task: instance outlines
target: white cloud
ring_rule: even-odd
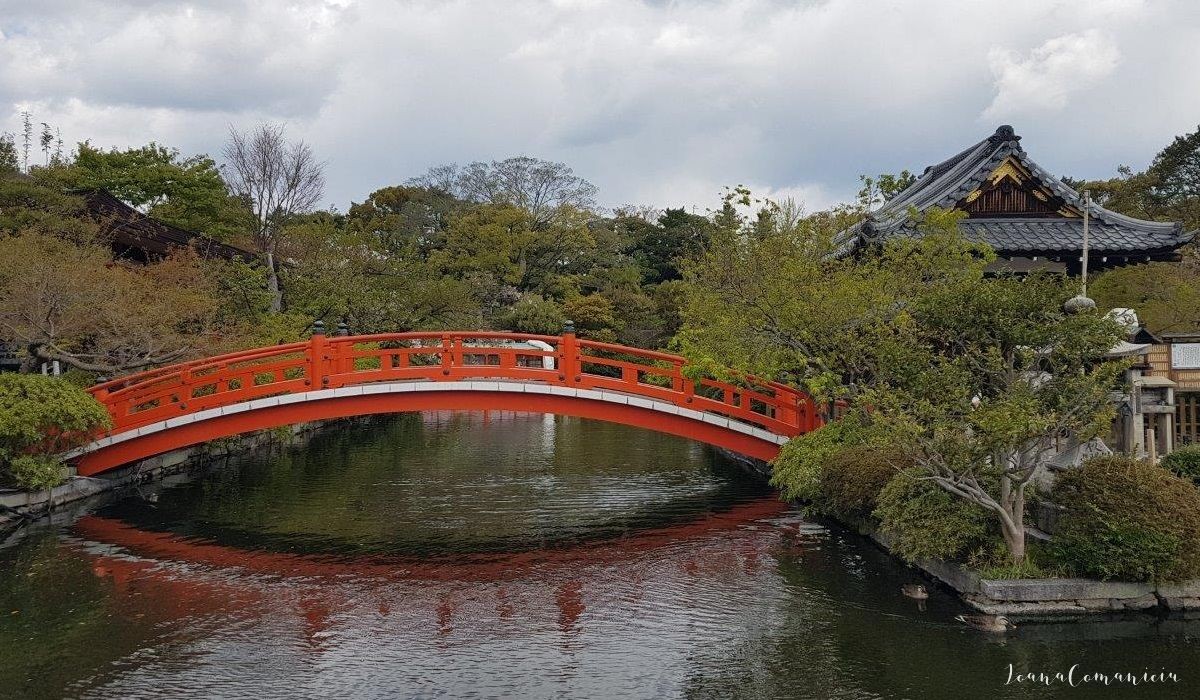
[[[1068,34],[1049,39],[1025,55],[1007,49],[993,48],[987,57],[995,78],[996,96],[984,112],[984,117],[1001,119],[1060,111],[1067,107],[1070,97],[1093,87],[1114,71],[1122,57],[1112,37],[1096,29]]]
[[[902,3],[820,0],[799,3],[774,0],[227,0],[185,3],[162,0],[0,0],[0,131],[17,129],[16,105],[32,104],[38,119],[60,126],[67,141],[89,138],[99,145],[136,145],[155,139],[190,152],[218,153],[230,124],[246,127],[261,119],[287,121],[290,134],[308,140],[329,164],[329,201],[344,209],[377,187],[400,182],[438,163],[528,155],[564,161],[600,187],[603,204],[715,207],[724,184],[749,183],[766,193],[795,191],[810,210],[855,193],[858,174],[920,169],[991,133],[1000,119],[1012,122],[1040,163],[1058,172],[1105,176],[1120,163],[1144,164],[1171,136],[1196,126],[1200,92],[1185,89],[1200,71],[1200,4],[1192,0],[1009,0],[999,13],[993,4],[943,0]]]

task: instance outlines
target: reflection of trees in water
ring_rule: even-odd
[[[86,560],[64,555],[53,533],[31,533],[18,545],[0,551],[0,686],[1,692],[23,697],[35,697],[39,688],[52,687],[62,672],[61,649],[90,646],[110,641],[97,622],[107,618],[107,603],[102,584],[92,573]],[[119,630],[115,630],[112,641],[120,641]]]
[[[963,605],[945,590],[933,590],[925,613],[899,592],[901,582],[916,575],[856,535],[834,532],[821,546],[778,558],[778,572],[794,595],[772,598],[755,617],[768,617],[773,623],[749,630],[749,636],[729,649],[714,650],[697,660],[684,688],[687,698],[946,698],[952,700],[973,697],[1008,698],[1042,697],[1063,698],[1119,697],[1111,687],[1005,686],[1010,662],[1019,671],[1067,672],[1074,663],[1089,671],[1189,670],[1200,667],[1200,645],[1183,641],[1200,635],[1200,624],[1138,615],[1122,622],[1027,623],[1003,638],[977,632],[952,621]],[[1194,677],[1185,688],[1161,686],[1126,690],[1144,697],[1196,697]]]
[[[299,449],[209,474],[195,482],[166,490],[154,506],[127,502],[107,512],[146,528],[165,529],[247,547],[285,551],[449,553],[459,551],[513,551],[570,545],[583,540],[609,538],[641,529],[665,526],[768,494],[766,488],[714,451],[682,439],[628,427],[583,420],[495,412],[486,417],[467,413],[405,414],[326,432]]]
[[[101,556],[82,556],[75,546],[64,547],[56,530],[40,525],[15,544],[0,552],[0,697],[27,698],[55,698],[76,696],[128,667],[119,662],[137,655],[154,636],[153,628],[167,619],[188,619],[208,607],[203,601],[214,596],[214,587],[198,580],[182,591],[160,576],[139,574],[155,570],[155,564]],[[254,610],[246,591],[221,591],[222,608],[227,611]],[[205,632],[201,628],[189,625],[180,627],[171,643],[182,644]]]

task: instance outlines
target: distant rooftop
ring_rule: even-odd
[[[98,223],[111,238],[114,251],[120,256],[144,260],[168,255],[174,248],[191,247],[203,256],[230,259],[253,260],[255,255],[240,248],[222,243],[202,234],[179,228],[142,213],[103,189],[92,189],[78,193],[84,198],[87,215]]]

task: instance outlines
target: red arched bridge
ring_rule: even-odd
[[[249,350],[158,368],[98,385],[90,391],[111,412],[112,429],[70,455],[82,476],[94,475],[154,455],[227,436],[301,422],[371,414],[429,410],[499,410],[559,414],[610,421],[687,437],[763,460],[773,460],[784,442],[821,424],[813,402],[807,395],[783,384],[746,377],[733,383],[710,378],[692,380],[683,374],[684,357],[578,338],[569,330],[560,336],[491,332],[420,332],[355,336],[314,334],[309,341]]]

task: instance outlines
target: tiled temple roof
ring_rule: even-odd
[[[1084,210],[1084,201],[1081,195],[1058,178],[1036,164],[1020,146],[1020,139],[1010,126],[1000,126],[995,133],[943,162],[928,167],[916,181],[861,222],[839,233],[835,239],[839,252],[845,254],[863,245],[893,237],[919,235],[909,213],[910,207],[922,212],[930,207],[953,208],[988,182],[990,176],[1006,161],[1014,160],[1026,169],[1034,180],[1060,200],[1063,205],[1079,212]],[[1032,255],[1075,252],[1082,250],[1083,222],[1081,217],[1015,214],[1011,216],[968,217],[960,222],[960,229],[968,239],[988,244],[1000,254]],[[1160,255],[1171,252],[1193,239],[1195,232],[1185,233],[1179,223],[1140,220],[1113,212],[1093,202],[1090,208],[1090,249],[1098,254],[1137,255]]]

